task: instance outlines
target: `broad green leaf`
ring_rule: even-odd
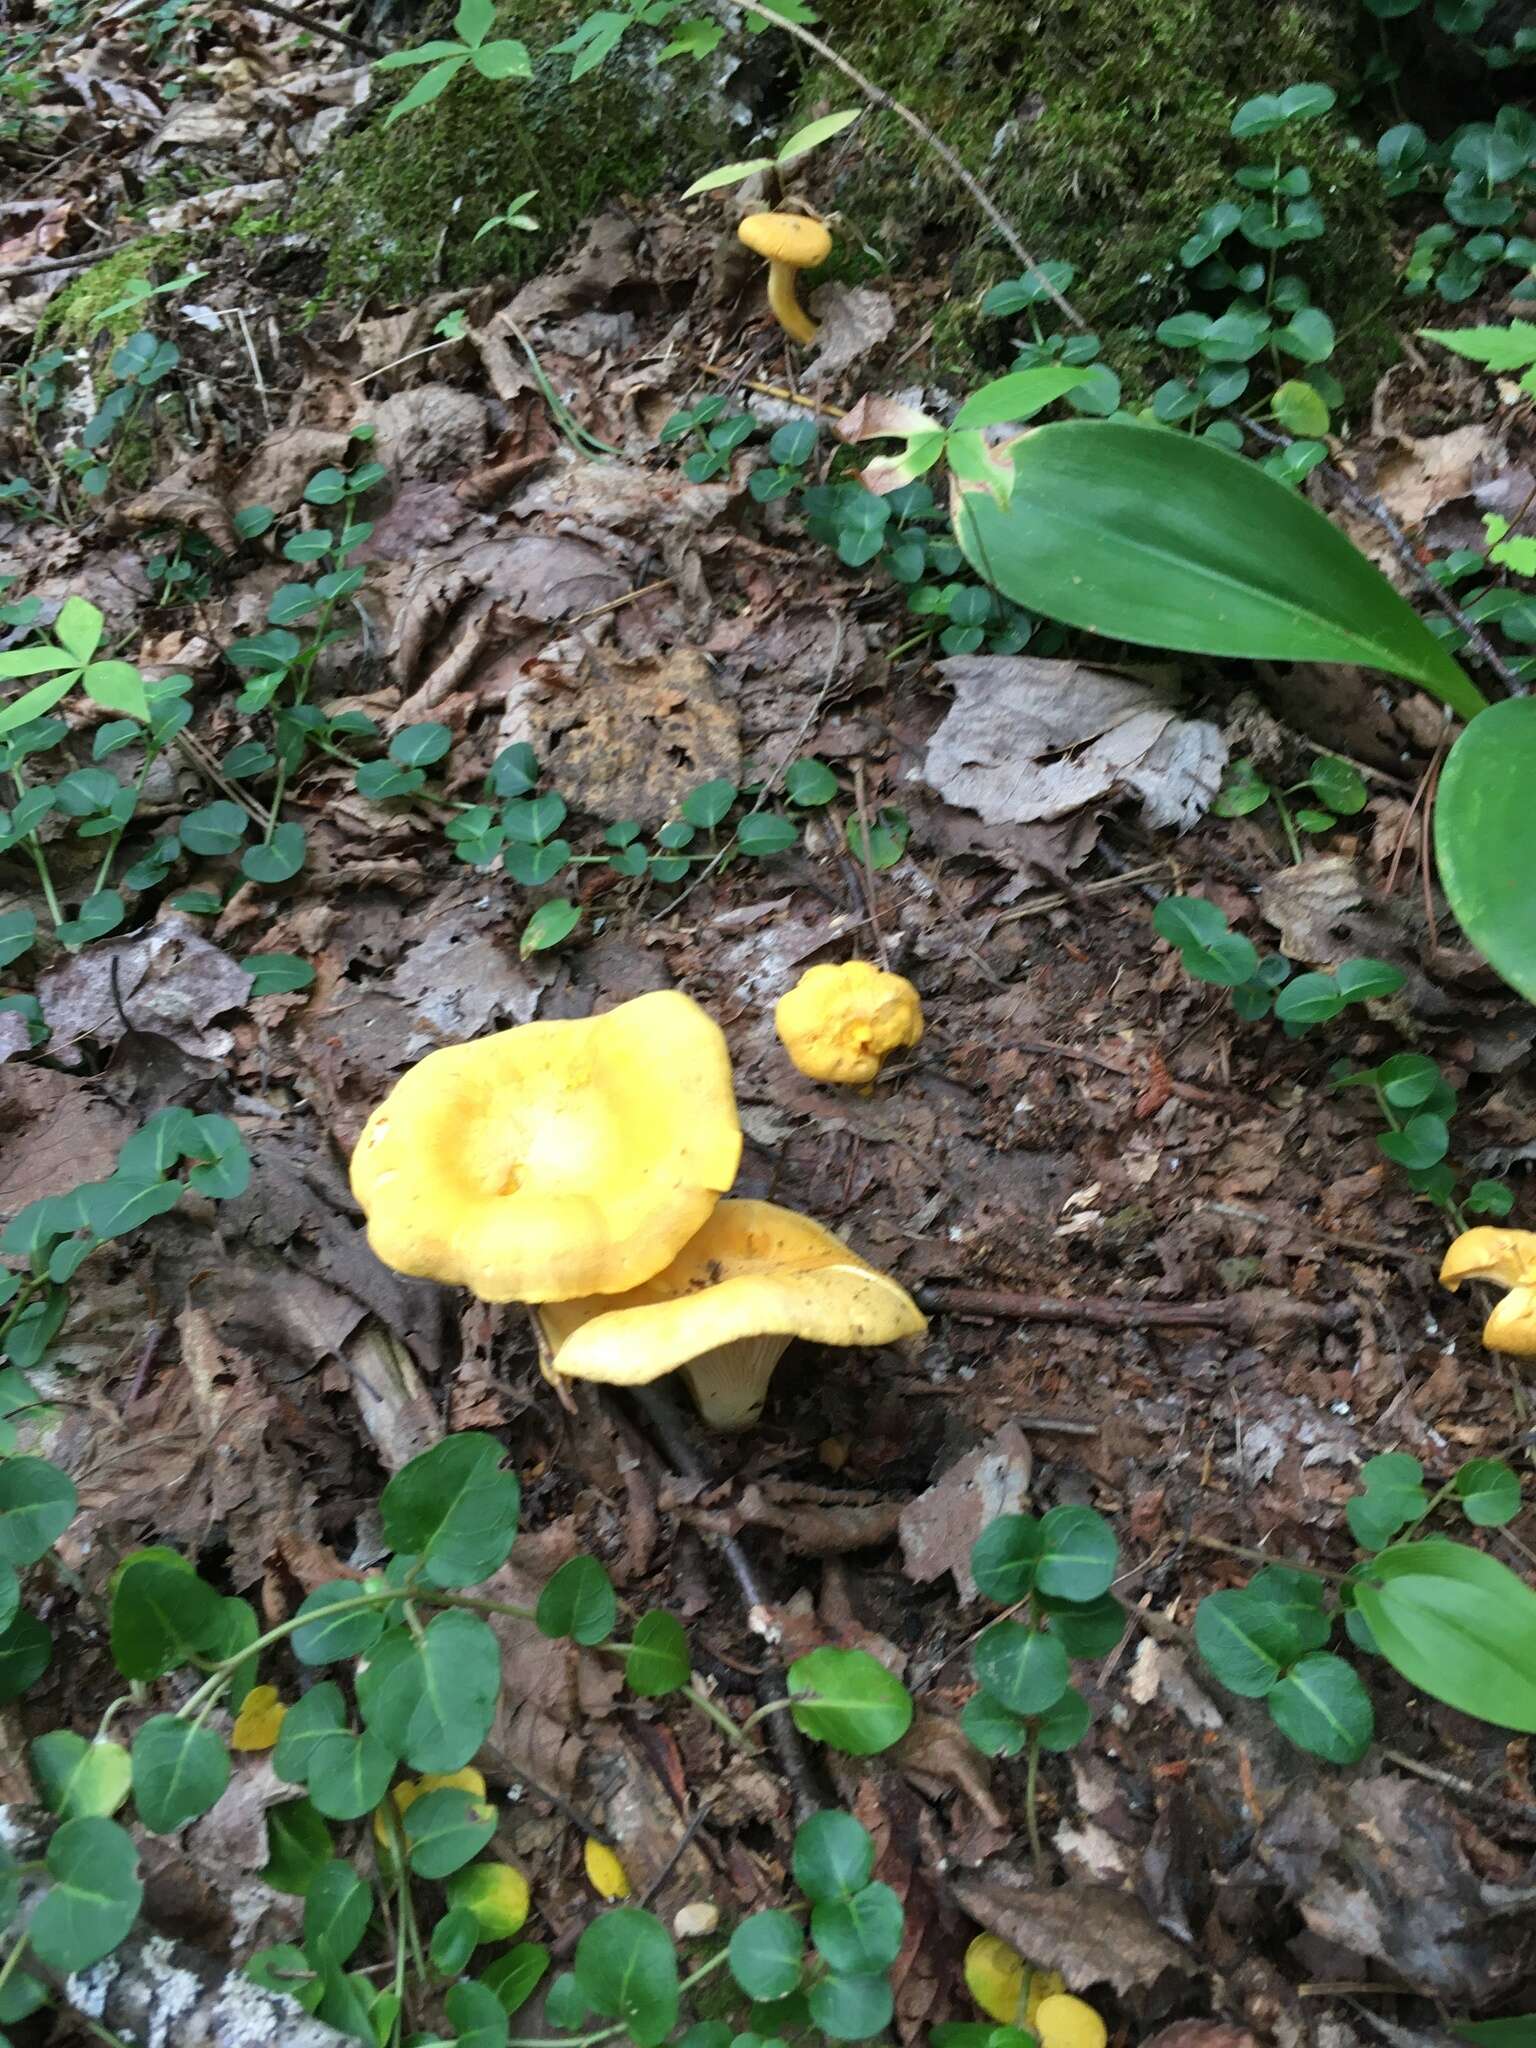
[[[482,76],[493,81],[514,78],[528,78],[532,76],[532,63],[526,46],[516,39],[499,39],[477,49],[471,61],[475,70]]]
[[[51,1970],[69,1975],[88,1968],[112,1950],[128,1932],[138,1912],[143,1887],[138,1875],[138,1857],[130,1836],[115,1822],[105,1818],[82,1818],[63,1822],[49,1841],[44,1859],[51,1882],[29,1924],[30,1944],[39,1961]]]
[[[1051,1628],[1060,1638],[1070,1659],[1086,1659],[1107,1656],[1115,1647],[1125,1630],[1125,1611],[1120,1602],[1107,1593],[1092,1602],[1080,1603],[1046,1601],[1042,1603],[1050,1617]]]
[[[815,1903],[853,1896],[870,1882],[876,1854],[872,1836],[854,1816],[838,1809],[827,1809],[810,1816],[796,1831],[792,1851],[794,1880],[806,1897]]]
[[[1324,1582],[1316,1576],[1285,1566],[1264,1567],[1254,1575],[1246,1590],[1254,1598],[1279,1611],[1302,1650],[1319,1650],[1325,1646],[1332,1632],[1333,1620],[1325,1609]]]
[[[487,1845],[496,1828],[495,1809],[463,1789],[443,1788],[412,1801],[403,1818],[411,1870],[420,1877],[434,1880],[443,1878],[470,1861]]]
[[[961,1728],[973,1745],[985,1755],[1012,1757],[1022,1753],[1028,1740],[1029,1723],[995,1700],[985,1689],[978,1691],[963,1707],[960,1718]]]
[[[308,2012],[313,2012],[323,1996],[323,1982],[300,1948],[291,1944],[276,1944],[260,1950],[246,1959],[242,1967],[245,1975],[265,1989],[285,1994],[294,1999]]]
[[[1521,1489],[1518,1474],[1497,1459],[1473,1459],[1461,1468],[1455,1476],[1454,1491],[1468,1520],[1479,1526],[1501,1526],[1513,1519],[1521,1508]]]
[[[1062,1697],[1069,1683],[1069,1665],[1065,1648],[1055,1635],[1012,1620],[1003,1620],[986,1629],[973,1647],[973,1664],[978,1680],[992,1696],[1011,1711],[1028,1717],[1044,1714]]]
[[[780,165],[791,163],[845,130],[862,117],[863,109],[849,109],[819,117],[796,131],[780,146],[776,154],[776,162]]]
[[[111,1608],[111,1643],[113,1660],[124,1677],[145,1681],[162,1676],[218,1641],[224,1622],[222,1597],[185,1565],[167,1563],[162,1556],[129,1557],[114,1579]]]
[[[478,1920],[466,1908],[456,1907],[450,1909],[433,1928],[429,1945],[429,1954],[434,1968],[446,1976],[456,1977],[466,1969],[481,1938]]]
[[[149,720],[149,708],[142,678],[134,665],[123,661],[110,660],[91,663],[84,671],[82,685],[87,696],[103,708],[119,712],[145,723]]]
[[[345,1964],[354,1953],[367,1930],[372,1912],[372,1895],[349,1861],[333,1859],[315,1874],[307,1891],[303,1919],[303,1941],[311,1957],[326,1953],[338,1964]]]
[[[1457,330],[1423,329],[1422,335],[1496,373],[1511,372],[1536,365],[1536,324],[1516,320],[1505,326],[1468,328]]]
[[[1522,697],[1500,702],[1471,720],[1450,750],[1441,775],[1434,810],[1435,850],[1440,879],[1453,913],[1467,939],[1509,985],[1536,1003],[1536,893],[1529,881],[1536,868],[1536,806],[1530,799],[1536,784],[1536,698]]]
[[[571,1558],[555,1572],[540,1593],[535,1612],[535,1623],[544,1635],[554,1638],[569,1638],[588,1647],[603,1642],[613,1631],[617,1610],[616,1594],[605,1570],[595,1558],[583,1555]]]
[[[680,196],[685,199],[740,182],[756,173],[773,167],[773,158],[760,157],[724,166],[708,173],[693,182]]]
[[[1044,1594],[1086,1603],[1097,1599],[1107,1592],[1115,1574],[1118,1544],[1109,1521],[1087,1507],[1067,1505],[1050,1509],[1039,1524],[1042,1549],[1036,1573],[1036,1586]]]
[[[532,953],[549,949],[563,942],[578,926],[581,914],[579,906],[565,899],[553,899],[541,905],[530,917],[519,938],[519,953],[525,958]]]
[[[1321,1651],[1303,1656],[1267,1694],[1267,1703],[1277,1727],[1298,1746],[1335,1764],[1348,1765],[1360,1761],[1374,1736],[1374,1713],[1370,1697],[1355,1670],[1341,1658]]]
[[[888,1885],[875,1881],[849,1898],[817,1903],[813,1907],[810,1926],[813,1944],[830,1969],[842,1975],[863,1975],[888,1970],[894,1963],[902,1947],[904,1920],[900,1900]]]
[[[356,1820],[378,1805],[387,1792],[396,1761],[389,1748],[367,1730],[360,1735],[346,1729],[319,1738],[309,1760],[308,1788],[311,1802],[321,1814],[336,1820]]]
[[[810,1988],[809,2003],[811,2018],[824,2034],[834,2041],[862,2041],[881,2033],[890,2022],[894,2004],[888,1973],[844,1976],[828,1975]]]
[[[674,1617],[657,1609],[642,1616],[636,1624],[631,1637],[632,1646],[625,1661],[625,1680],[631,1690],[641,1697],[657,1697],[687,1685],[690,1674],[687,1640],[681,1625]]]
[[[0,1561],[20,1569],[41,1559],[68,1527],[76,1512],[77,1496],[73,1483],[61,1469],[42,1458],[12,1456],[0,1462]]]
[[[578,1988],[596,2013],[603,2017],[622,2021],[637,2048],[659,2048],[676,2023],[679,2004],[679,1982],[675,1950],[665,1929],[653,1915],[638,1908],[623,1907],[601,1915],[586,1927],[576,1947],[573,1969]]]
[[[108,1740],[89,1741],[72,1731],[56,1730],[35,1739],[30,1746],[31,1771],[39,1793],[49,1808],[64,1818],[110,1817],[122,1804],[130,1789],[131,1765],[128,1751],[119,1743]]]
[[[979,429],[1009,422],[1024,422],[1083,383],[1089,374],[1085,369],[1049,364],[1019,371],[984,385],[962,404],[952,424],[955,430]]]
[[[911,1725],[914,1710],[912,1698],[903,1684],[866,1650],[825,1648],[813,1651],[791,1663],[787,1676],[793,1700],[792,1718],[801,1732],[851,1756],[878,1754],[898,1742]]]
[[[1217,1592],[1201,1600],[1195,1613],[1196,1646],[1215,1677],[1229,1690],[1244,1697],[1262,1697],[1274,1687],[1284,1669],[1301,1654],[1302,1639],[1285,1612],[1245,1589]]]
[[[1028,1514],[1005,1514],[996,1516],[984,1526],[970,1553],[971,1572],[978,1591],[1000,1606],[1014,1606],[1031,1592],[1043,1546],[1040,1522]]]
[[[516,1475],[504,1469],[505,1450],[495,1439],[483,1433],[469,1432],[449,1437],[411,1461],[388,1482],[379,1504],[386,1538],[397,1552],[423,1557],[426,1577],[439,1587],[468,1586],[487,1578],[508,1558],[516,1532],[521,1490]]]
[[[437,1615],[426,1629],[417,1660],[419,1690],[406,1727],[404,1757],[417,1770],[440,1773],[458,1770],[474,1756],[490,1730],[501,1685],[501,1652],[497,1639],[485,1621],[460,1610]]]
[[[1250,979],[1260,966],[1257,951],[1248,939],[1229,930],[1227,918],[1217,905],[1200,896],[1170,896],[1162,897],[1153,910],[1152,923],[1159,935],[1176,947],[1187,972],[1195,978],[1219,986],[1238,987]]]
[[[550,1952],[538,1942],[521,1943],[489,1965],[478,1980],[493,1991],[508,2014],[514,2013],[526,2002],[550,1968]]]
[[[405,96],[391,107],[385,118],[386,127],[407,113],[433,101],[442,93],[464,64],[469,61],[467,51],[436,64],[423,75]]]
[[[231,1775],[230,1757],[221,1739],[210,1727],[197,1727],[169,1713],[153,1716],[135,1735],[132,1746],[132,1780],[136,1812],[144,1825],[156,1834],[170,1833],[209,1810],[223,1794]]]
[[[23,1610],[15,1614],[9,1625],[0,1635],[0,1703],[10,1702],[25,1693],[47,1669],[52,1659],[52,1638],[46,1626],[29,1612]]]
[[[1091,1711],[1085,1697],[1074,1687],[1069,1686],[1058,1701],[1038,1720],[1037,1731],[1040,1747],[1047,1752],[1064,1752],[1076,1746],[1086,1732],[1091,1722]]]
[[[1302,497],[1254,465],[1199,438],[1151,426],[1109,421],[1053,424],[1011,443],[1015,482],[1006,508],[982,492],[961,493],[955,514],[956,535],[973,566],[997,589],[1022,606],[1110,638],[1184,651],[1254,659],[1346,662],[1378,668],[1414,681],[1470,719],[1486,701],[1412,609],[1343,534]]]
[[[754,1913],[737,1925],[729,1944],[730,1971],[740,1989],[754,2000],[777,2001],[799,1988],[804,1960],[805,1934],[799,1922],[787,1912],[772,1909]]]
[[[289,1784],[306,1783],[318,1745],[326,1738],[344,1729],[347,1723],[346,1703],[339,1686],[329,1680],[308,1688],[286,1711],[272,1756],[274,1774]]]
[[[322,1665],[362,1655],[378,1640],[386,1624],[382,1607],[358,1607],[353,1604],[376,1587],[382,1591],[376,1580],[371,1585],[353,1580],[337,1580],[319,1586],[306,1596],[298,1611],[299,1624],[290,1640],[295,1655],[305,1664]]]
[[[1356,1601],[1380,1652],[1411,1685],[1467,1714],[1500,1727],[1536,1733],[1536,1592],[1496,1558],[1448,1539],[1431,1537],[1386,1549],[1363,1568],[1356,1584]]]
[[[57,615],[53,629],[58,642],[81,667],[92,661],[104,631],[104,615],[93,603],[72,594],[65,599]]]
[[[318,1872],[331,1859],[332,1841],[329,1826],[307,1798],[282,1803],[267,1812],[268,1862],[259,1874],[275,1890],[304,1897]]]
[[[455,2048],[504,2048],[508,2038],[507,2012],[491,1987],[466,1979],[451,1986],[445,1994],[444,2003],[446,2013],[455,2030]]]

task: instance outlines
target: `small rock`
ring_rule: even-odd
[[[711,1902],[701,1901],[684,1906],[675,1914],[672,1933],[680,1940],[703,1938],[713,1934],[718,1926],[720,1917],[719,1908]]]

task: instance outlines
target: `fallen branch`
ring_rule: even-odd
[[[1333,1329],[1352,1319],[1354,1312],[1350,1304],[1316,1304],[1289,1299],[1276,1300],[1270,1292],[1256,1300],[1240,1295],[1216,1301],[1179,1303],[1091,1298],[1073,1299],[996,1289],[929,1286],[916,1289],[918,1304],[927,1311],[1013,1318],[1116,1329],[1140,1327],[1210,1327],[1245,1330],[1258,1322],[1289,1322]]]

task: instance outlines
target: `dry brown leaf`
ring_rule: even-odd
[[[1032,1471],[1032,1452],[1027,1438],[1017,1424],[1008,1423],[986,1442],[948,1468],[934,1485],[903,1508],[899,1524],[905,1576],[924,1585],[950,1571],[963,1601],[977,1597],[969,1553],[984,1524],[1001,1514],[1019,1513],[1028,1496]]]
[[[1130,792],[1139,798],[1148,824],[1186,829],[1202,815],[1218,792],[1227,758],[1226,741],[1213,723],[1180,718],[1170,691],[1073,661],[972,655],[949,658],[937,665],[955,694],[954,705],[931,739],[923,770],[925,781],[950,803],[975,812],[989,825],[1056,820],[1087,805]]]
[[[1201,1974],[1201,1964],[1160,1929],[1131,1894],[1101,1886],[1072,1883],[1048,1890],[1031,1889],[1020,1874],[995,1863],[978,1877],[958,1876],[952,1886],[958,1903],[983,1928],[1001,1937],[1039,1966],[1060,1971],[1072,1991],[1082,1992],[1106,1982],[1124,1999],[1138,1993],[1147,2001],[1162,1979],[1189,1979]]]
[[[234,1047],[232,1035],[213,1021],[247,1005],[251,981],[234,959],[204,937],[190,917],[171,912],[134,938],[94,944],[39,978],[35,990],[58,1051],[87,1038],[102,1046],[116,1045],[127,1030],[163,1037],[192,1058],[224,1060]]]

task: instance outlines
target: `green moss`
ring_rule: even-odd
[[[90,344],[98,334],[108,334],[116,344],[144,326],[146,313],[153,309],[154,301],[126,308],[105,321],[101,315],[123,297],[132,280],[146,278],[156,283],[185,267],[189,238],[175,234],[148,235],[127,245],[86,271],[55,295],[44,310],[37,325],[36,346],[56,345],[73,348]]]
[[[283,233],[286,225],[282,214],[274,212],[263,213],[255,207],[246,207],[230,224],[228,232],[239,240],[248,241]]]
[[[641,32],[595,73],[570,86],[568,57],[536,59],[532,81],[492,82],[465,69],[435,102],[384,129],[384,99],[363,127],[335,141],[300,187],[293,224],[327,250],[326,289],[344,300],[367,290],[406,300],[430,289],[467,287],[492,277],[532,275],[603,200],[615,192],[650,193],[686,164],[706,165],[726,150],[731,131],[725,103],[710,94],[696,65],[656,65],[657,38]],[[546,45],[590,10],[569,0],[505,0],[497,31]],[[542,225],[539,234],[497,229],[476,244],[475,228],[530,186],[538,195],[528,208]],[[380,80],[396,98],[418,75],[411,70]]]
[[[1152,357],[1151,328],[1187,298],[1177,250],[1203,208],[1228,195],[1231,170],[1258,158],[1259,146],[1232,141],[1229,120],[1240,99],[1307,79],[1349,86],[1360,11],[1354,0],[1273,0],[1261,7],[1232,6],[1230,0],[1061,0],[1033,9],[1012,0],[820,0],[829,41],[929,122],[981,179],[1037,259],[1066,258],[1077,267],[1071,296],[1122,368]],[[1393,294],[1388,213],[1376,166],[1334,116],[1289,130],[1286,159],[1306,164],[1328,221],[1328,236],[1285,253],[1349,343],[1340,374],[1372,366],[1385,340],[1382,315]],[[839,192],[839,205],[869,239],[910,267],[948,267],[961,291],[1016,273],[1018,265],[985,226],[973,204],[893,116],[870,125],[865,170]],[[997,348],[997,325],[958,309],[946,320],[947,344],[957,355]],[[849,88],[828,74],[813,74],[805,95],[843,104]]]

